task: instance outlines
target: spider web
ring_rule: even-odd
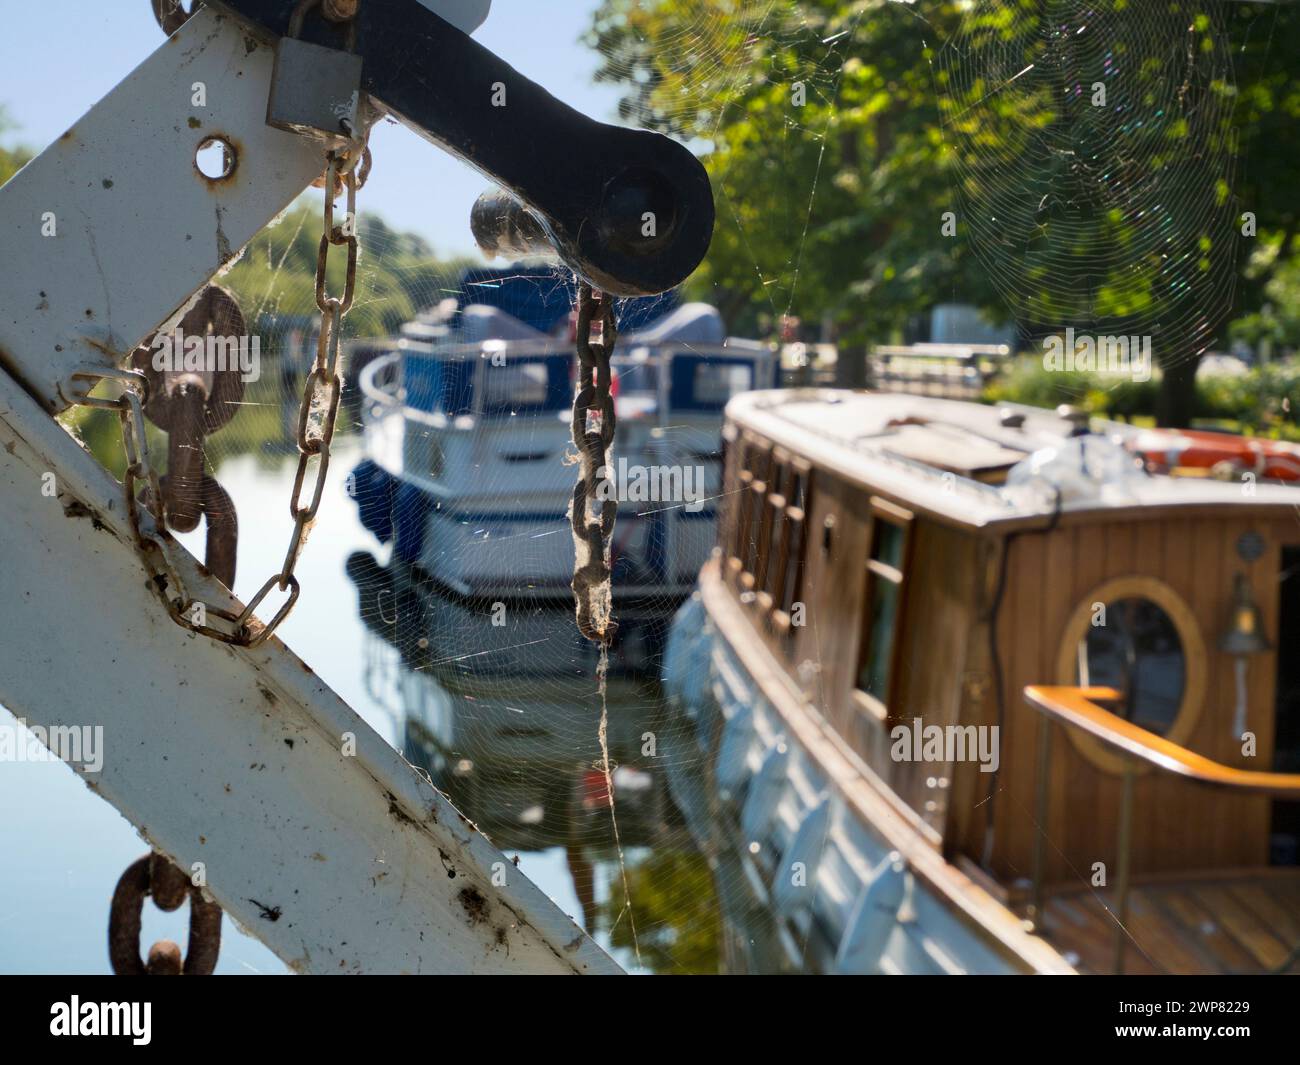
[[[1007,19],[1004,5],[977,0],[938,55],[945,142],[953,166],[957,214],[972,249],[1022,329],[1041,332],[1071,324],[1081,331],[1151,335],[1160,362],[1169,365],[1204,353],[1232,304],[1236,257],[1232,74],[1222,7],[1215,3],[1095,4],[1080,0],[1050,0],[1029,16]]]

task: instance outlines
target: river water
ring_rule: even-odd
[[[596,757],[594,680],[579,697],[581,742],[503,759],[485,755],[475,762],[439,745],[439,724],[466,707],[464,698],[451,708],[437,681],[405,660],[384,636],[382,609],[363,621],[356,583],[347,575],[347,560],[360,550],[383,555],[345,490],[346,474],[363,455],[358,435],[339,435],[322,511],[297,568],[302,587],[300,603],[279,630],[280,636],[375,729],[414,763],[432,769],[435,781],[507,854],[519,856],[519,868],[629,969],[644,972],[715,972],[721,964],[721,923],[708,864],[694,848],[659,774],[635,761],[635,738],[644,720],[663,720],[655,689],[612,686],[609,710],[611,721],[628,722],[633,738],[619,753],[615,788],[631,906],[624,906],[623,873],[609,828],[606,793]],[[0,862],[0,971],[35,973],[102,973],[107,971],[106,939],[109,899],[121,871],[148,849],[131,825],[61,762],[0,765]],[[297,460],[287,450],[267,447],[225,458],[216,472],[236,503],[241,525],[236,593],[246,602],[281,562],[290,526],[286,508]],[[285,973],[284,964],[226,917],[218,973]],[[531,714],[555,714],[555,693],[525,682],[504,701],[522,722]],[[186,909],[168,915],[147,904],[142,942],[186,938]],[[202,554],[201,533],[180,537],[193,552]],[[0,708],[0,723],[14,720]]]

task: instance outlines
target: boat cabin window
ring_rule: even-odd
[[[809,474],[807,466],[783,452],[774,456],[770,487],[766,497],[763,524],[760,528],[760,566],[755,578],[764,608],[775,613],[773,620],[778,628],[788,631],[795,605],[800,596],[804,555],[806,502]]]
[[[793,621],[803,622],[793,616],[801,595],[806,541],[806,519],[811,480],[810,465],[781,449],[773,449],[749,439],[740,443],[742,457],[735,484],[735,525],[729,531],[729,567],[738,578],[746,602],[755,604],[777,629],[788,635]]]
[[[783,622],[788,620],[800,598],[803,573],[809,468],[793,462],[785,468],[780,499],[778,531],[773,550],[773,561],[769,568],[768,591],[777,610],[783,615]]]
[[[479,408],[484,415],[492,415],[529,412],[536,413],[567,408],[572,403],[571,369],[573,358],[568,353],[534,358],[512,358],[500,365],[489,358],[481,359],[479,386]]]
[[[613,366],[613,370],[617,377],[620,394],[639,393],[653,394],[657,392],[659,377],[659,368],[657,363],[646,361],[616,361]]]
[[[484,408],[489,411],[520,406],[537,406],[545,404],[548,392],[548,377],[546,364],[539,362],[515,362],[500,366],[489,365],[484,374],[483,397]]]
[[[1185,601],[1168,585],[1154,577],[1134,575],[1112,578],[1082,596],[1063,631],[1056,667],[1057,684],[1112,688],[1120,694],[1117,702],[1107,706],[1113,713],[1176,744],[1186,744],[1194,732],[1205,698],[1208,657],[1198,621]],[[1124,772],[1127,764],[1123,757],[1080,730],[1067,730],[1071,744],[1099,768],[1112,773]]]
[[[894,657],[906,569],[906,550],[910,519],[902,513],[877,505],[873,502],[869,552],[866,564],[866,591],[858,669],[857,690],[868,710],[881,719],[887,719],[890,700]]]
[[[704,356],[689,354],[675,354],[671,361],[669,406],[676,411],[721,411],[732,397],[755,387],[755,369],[753,360],[749,359]]]
[[[465,356],[459,354],[407,355],[403,363],[403,382],[407,404],[415,409],[455,416],[467,414],[503,415],[565,410],[571,405],[573,392],[570,376],[571,355],[565,353],[531,358],[511,357],[501,362],[486,354]]]
[[[730,542],[725,546],[733,569],[739,568],[740,562],[744,557],[743,550],[744,541],[747,533],[747,513],[750,499],[749,486],[754,478],[749,468],[752,444],[741,439],[736,445],[738,458],[732,492],[732,502],[729,508],[732,513],[732,520],[728,530]]]
[[[758,527],[767,490],[772,457],[771,451],[758,443],[747,443],[745,451],[745,459],[739,482],[739,515],[735,555],[739,559],[741,571],[745,578],[745,582],[751,589],[758,568],[759,552],[759,531]]]
[[[1123,697],[1115,712],[1137,725],[1162,737],[1168,733],[1182,704],[1186,681],[1186,657],[1178,631],[1171,617],[1155,602],[1141,597],[1128,597],[1096,605],[1092,622],[1077,645],[1077,681],[1082,686],[1105,686],[1119,691]]]
[[[408,354],[403,363],[403,383],[406,393],[406,402],[415,409],[454,416],[471,412],[473,403],[473,376],[476,366],[474,360],[441,358],[432,356]]]

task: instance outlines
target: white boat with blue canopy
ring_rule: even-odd
[[[493,306],[469,305],[444,324],[427,317],[363,370],[360,381],[368,457],[353,473],[362,521],[383,543],[391,543],[393,561],[415,568],[440,597],[481,614],[496,604],[527,606],[540,625],[551,625],[542,615],[572,609],[573,548],[567,511],[576,474],[570,431],[575,362],[571,340],[549,336]],[[735,394],[772,385],[779,367],[770,346],[726,337],[718,310],[703,304],[684,304],[641,329],[621,335],[612,361],[617,422],[612,468],[621,503],[611,551],[616,606],[626,639],[642,618],[655,617],[659,643],[665,621],[689,591],[715,540],[716,502],[721,486],[721,412]],[[648,645],[635,656],[655,655]]]

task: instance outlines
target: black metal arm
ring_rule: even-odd
[[[658,134],[600,123],[570,108],[415,0],[362,0],[357,18],[356,51],[363,56],[362,88],[382,110],[461,158],[507,190],[533,215],[532,221],[504,201],[496,201],[495,214],[476,211],[480,242],[490,246],[494,233],[516,235],[502,250],[535,250],[543,236],[568,266],[598,289],[624,296],[656,294],[680,284],[702,260],[711,240],[714,218],[711,188],[704,168],[684,146]],[[212,0],[215,6],[241,18],[255,35],[271,41],[285,34],[295,0]],[[302,38],[327,47],[340,47],[337,32],[317,15],[307,19]],[[653,214],[653,235],[647,235],[646,213]]]

